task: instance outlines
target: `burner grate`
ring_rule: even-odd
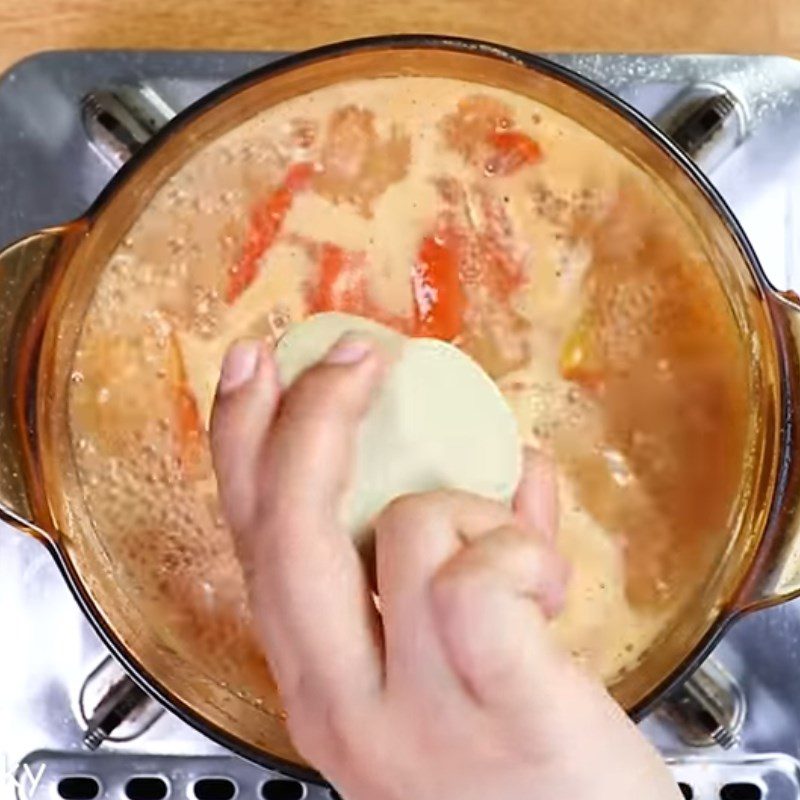
[[[693,757],[670,759],[669,764],[686,800],[798,800],[800,796],[800,762],[789,756],[781,754],[765,754],[755,756],[723,757],[719,758]]]
[[[339,800],[338,794],[332,789],[291,779],[232,756],[166,756],[125,753],[91,754],[77,752],[35,751],[21,761],[16,773],[16,796],[18,800],[31,800],[35,797],[46,797],[58,800],[165,800],[185,797],[189,800]],[[669,759],[669,765],[686,800],[800,800],[800,761],[780,753],[744,757],[693,757]]]
[[[57,800],[165,800],[172,797],[193,800],[334,800],[339,796],[332,789],[291,779],[282,774],[259,767],[234,756],[169,756],[127,753],[91,753],[48,751],[35,751],[22,759],[14,776],[17,800],[30,800],[45,797]]]

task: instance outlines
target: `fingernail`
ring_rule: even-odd
[[[230,392],[240,387],[254,377],[258,364],[261,346],[257,340],[243,340],[235,342],[228,350],[222,364],[219,385],[219,390],[222,394]]]
[[[351,334],[345,334],[331,349],[325,357],[324,361],[326,364],[339,365],[348,365],[357,363],[363,360],[373,350],[373,346],[372,342],[364,338],[358,338]]]

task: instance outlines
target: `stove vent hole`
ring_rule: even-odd
[[[261,795],[264,800],[302,800],[305,796],[305,786],[300,782],[288,779],[274,779],[265,782],[261,788]]]
[[[157,776],[140,776],[129,779],[125,786],[125,794],[128,800],[164,800],[167,796],[169,791],[169,787],[165,779]]]
[[[237,792],[237,786],[232,780],[222,777],[216,777],[214,778],[203,778],[196,781],[193,787],[193,793],[196,800],[233,800]]]
[[[100,786],[99,782],[96,778],[89,776],[71,776],[60,779],[57,785],[57,793],[62,800],[94,800],[100,795]]]
[[[762,790],[757,784],[742,782],[730,783],[721,788],[719,796],[721,800],[761,800],[763,796]]]
[[[692,788],[689,784],[683,782],[679,782],[678,787],[684,799],[685,800],[693,800],[694,796],[694,792]]]

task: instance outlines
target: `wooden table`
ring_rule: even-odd
[[[800,0],[0,0],[0,71],[29,54],[52,48],[171,48],[298,49],[329,41],[364,35],[395,32],[435,32],[476,36],[539,51],[599,50],[608,51],[767,52],[800,55]]]

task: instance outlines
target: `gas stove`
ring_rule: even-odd
[[[295,800],[337,797],[331,789],[303,784],[235,757],[171,715],[130,682],[88,626],[45,549],[10,528],[0,526],[0,633],[6,654],[0,661],[0,800],[43,798],[55,800],[164,800],[170,796],[201,800]],[[20,63],[0,79],[0,248],[29,231],[80,216],[126,159],[176,112],[226,81],[280,56],[275,53],[94,52],[48,52]],[[743,224],[772,282],[781,289],[800,287],[800,61],[776,57],[571,55],[549,56],[614,91],[664,127],[701,163]],[[746,616],[736,623],[693,677],[640,725],[669,762],[685,797],[697,800],[796,800],[800,797],[800,600]]]

